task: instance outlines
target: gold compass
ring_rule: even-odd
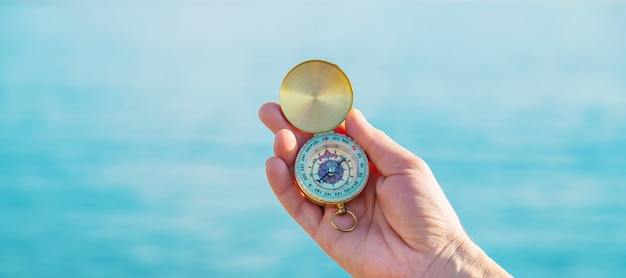
[[[353,91],[349,80],[343,71],[336,65],[323,60],[310,60],[295,66],[284,78],[280,91],[280,100],[282,111],[289,122],[296,128],[314,135],[299,151],[294,164],[294,177],[301,191],[313,202],[320,205],[336,205],[339,210],[332,215],[331,223],[338,231],[349,232],[356,228],[358,221],[356,215],[345,208],[345,204],[357,196],[365,188],[369,175],[369,166],[366,154],[358,144],[348,136],[332,132],[335,128],[341,124],[352,107],[353,97]],[[339,227],[335,222],[335,217],[349,214],[354,220],[354,224],[350,227]]]

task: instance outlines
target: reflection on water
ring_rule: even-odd
[[[106,4],[6,2],[0,5],[0,162],[0,277],[223,276],[288,276],[307,277],[347,275],[296,226],[281,208],[265,181],[263,162],[272,152],[272,138],[255,117],[261,103],[277,99],[279,82],[290,68],[304,59],[321,58],[338,63],[350,77],[355,90],[355,104],[376,125],[429,162],[469,233],[490,255],[517,276],[614,277],[626,273],[626,201],[626,109],[626,52],[624,4],[432,4],[358,5],[280,4],[264,6],[187,3],[136,4],[120,6]]]

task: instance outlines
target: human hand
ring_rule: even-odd
[[[510,276],[467,237],[455,213],[426,163],[421,159],[399,145],[381,131],[370,125],[359,110],[351,109],[345,121],[345,132],[362,147],[375,167],[371,172],[367,186],[357,197],[346,204],[359,220],[357,229],[348,233],[337,231],[331,226],[331,219],[337,208],[333,206],[321,207],[309,201],[294,183],[293,166],[298,150],[312,135],[297,130],[285,118],[278,103],[266,103],[260,109],[259,116],[263,123],[275,134],[274,155],[266,161],[266,173],[272,189],[285,209],[327,254],[354,277],[448,277],[452,276],[483,277]]]

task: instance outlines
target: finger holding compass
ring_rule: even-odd
[[[296,128],[290,123],[286,119],[279,104],[274,102],[266,102],[261,108],[258,113],[259,117],[264,124],[278,137],[277,133],[282,130],[285,129],[291,132],[294,136],[298,147],[301,146],[308,140],[312,137],[312,134],[301,131]],[[296,151],[297,154],[297,148]]]
[[[292,173],[295,158],[298,151],[298,140],[296,135],[287,127],[276,131],[274,143],[274,156],[266,160],[266,171],[267,177],[273,191],[282,205],[286,208],[286,210],[303,228],[309,234],[317,228],[322,220],[323,216],[324,208],[310,202],[302,194],[298,187],[294,185]],[[276,109],[271,105],[262,107],[261,109]]]

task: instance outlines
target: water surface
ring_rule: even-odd
[[[446,2],[393,3],[371,2],[270,2],[262,5],[238,1],[227,4],[192,2],[149,2],[116,3],[90,2],[8,1],[0,5],[0,277],[175,277],[290,276],[301,277],[348,276],[307,237],[282,209],[269,189],[264,174],[264,160],[272,154],[272,136],[256,118],[260,104],[277,100],[281,80],[290,68],[306,59],[327,59],[340,65],[349,76],[355,91],[355,104],[373,124],[428,161],[471,237],[512,274],[522,277],[618,277],[626,274],[626,57],[626,5],[614,2],[511,2],[507,4]]]

